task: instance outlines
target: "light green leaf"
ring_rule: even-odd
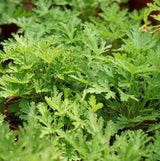
[[[72,78],[73,78],[78,81],[85,84],[90,85],[90,83],[89,82],[79,78],[73,75],[68,75]]]
[[[32,77],[34,76],[34,74],[24,73],[20,73],[14,76],[5,75],[1,78],[8,82],[20,84],[26,84],[30,82]]]
[[[91,108],[88,107],[89,110],[93,112],[95,112],[100,109],[103,108],[103,104],[101,103],[96,103],[96,99],[94,95],[91,95],[89,99],[89,103],[91,107]]]
[[[120,96],[121,101],[129,101],[127,100],[132,99],[136,101],[140,101],[133,95],[130,95],[123,92],[122,90],[118,89]]]

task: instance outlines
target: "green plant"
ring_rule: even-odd
[[[26,15],[15,17],[10,15],[9,21],[16,24],[20,27],[17,34],[13,34],[13,38],[2,42],[3,47],[3,51],[0,51],[0,63],[9,62],[4,69],[1,64],[0,71],[2,74],[0,81],[1,113],[6,114],[10,112],[18,116],[22,123],[19,131],[10,131],[8,127],[12,125],[12,122],[7,123],[7,119],[0,115],[0,160],[40,160],[84,160],[88,161],[93,160],[129,160],[133,161],[150,160],[159,160],[159,150],[158,141],[160,112],[159,114],[160,97],[159,93],[160,87],[160,67],[159,63],[160,59],[160,44],[157,32],[145,32],[141,21],[146,19],[146,13],[150,13],[159,2],[155,0],[154,7],[148,4],[149,8],[129,13],[127,9],[120,9],[118,1],[77,1],[57,1],[49,1],[39,0],[34,2],[37,7],[31,10],[32,16]],[[101,10],[97,17],[95,14]]]
[[[0,25],[8,24],[12,23],[12,20],[10,19],[14,18],[26,16],[30,16],[32,15],[31,13],[27,13],[23,8],[23,0],[1,0],[0,5]]]

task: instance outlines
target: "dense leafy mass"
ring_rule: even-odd
[[[0,51],[0,60],[1,64],[0,69],[1,74],[0,83],[0,97],[1,105],[0,110],[3,111],[6,103],[9,112],[12,112],[21,119],[20,130],[10,131],[7,120],[4,124],[5,115],[0,114],[0,161],[45,161],[61,160],[68,161],[75,160],[94,161],[123,161],[139,161],[143,160],[154,161],[160,160],[160,126],[159,122],[160,118],[160,42],[159,25],[153,25],[148,19],[148,15],[154,11],[160,10],[160,0],[154,0],[154,3],[139,11],[129,12],[126,8],[121,9],[119,3],[128,1],[116,0],[57,0],[53,1],[49,0],[43,0],[33,1],[34,7],[28,11],[24,11],[22,1],[10,1],[11,6],[1,0],[0,11],[1,15],[0,20],[1,24],[10,23],[14,23],[20,27],[17,33],[13,34],[13,38],[2,42],[3,47],[3,51]],[[10,98],[15,98],[16,102],[6,102]],[[159,15],[152,15],[154,19],[159,20]],[[2,11],[6,11],[5,15]]]

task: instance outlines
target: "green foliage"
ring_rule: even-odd
[[[91,107],[92,108],[88,108],[90,111],[95,112],[99,109],[101,109],[103,106],[103,104],[101,103],[96,104],[96,100],[94,95],[91,95],[90,99],[89,97],[89,103]]]
[[[147,4],[149,9],[148,10],[149,15],[152,11],[160,11],[160,7],[159,9],[160,5],[160,1],[158,0],[154,0],[153,4],[151,3],[149,3]],[[159,14],[157,15],[152,15],[154,19],[158,20],[159,22],[160,18],[159,20]]]
[[[61,0],[51,1],[39,0],[34,2],[37,7],[28,12],[16,7],[23,5],[19,1],[15,1],[9,5],[13,10],[6,14],[8,17],[7,22],[14,23],[20,27],[17,34],[13,34],[13,38],[2,42],[3,51],[0,51],[0,63],[5,64],[5,68],[1,65],[0,70],[1,74],[0,83],[0,135],[0,160],[10,161],[27,160],[52,160],[72,160],[97,161],[95,160],[113,161],[130,160],[130,161],[153,160],[159,160],[160,156],[159,151],[159,136],[160,124],[159,126],[160,114],[159,110],[160,102],[160,44],[157,32],[152,32],[144,31],[145,25],[149,25],[147,17],[151,11],[157,10],[159,5],[159,1],[155,0],[153,4],[148,4],[149,7],[142,10],[129,13],[127,9],[121,9],[118,3],[127,1],[115,0],[104,0],[100,1],[92,0]],[[16,115],[21,121],[20,129],[16,131],[9,131],[12,126],[12,121],[8,121],[9,113]],[[2,1],[2,7],[6,8],[6,3]],[[4,13],[0,19],[4,21]],[[144,19],[144,26],[140,23]],[[16,102],[11,100],[16,98]],[[150,27],[155,27],[150,24]]]
[[[153,152],[156,152],[157,155],[159,146],[158,146],[152,150],[151,147],[155,146],[152,142],[148,146],[144,146],[153,138],[147,136],[142,130],[132,131],[129,130],[124,132],[120,135],[116,135],[113,143],[111,145],[112,138],[116,133],[118,129],[112,121],[108,121],[107,125],[104,125],[104,121],[102,117],[98,118],[93,112],[88,112],[87,116],[84,120],[84,126],[76,129],[69,129],[65,130],[55,123],[56,122],[63,123],[62,119],[55,118],[46,108],[46,105],[42,103],[43,104],[36,105],[32,102],[27,113],[28,117],[27,123],[24,123],[24,127],[19,130],[21,131],[15,131],[9,132],[8,124],[1,124],[0,129],[1,133],[0,144],[5,146],[0,146],[0,156],[1,160],[22,160],[20,159],[27,160],[28,158],[31,160],[45,160],[43,159],[52,160],[62,160],[60,159],[69,160],[67,159],[76,160],[82,159],[87,160],[122,160],[126,160],[129,158],[134,161],[141,160],[143,156],[147,158],[157,156],[153,156]],[[35,108],[39,110],[39,114],[34,113]],[[53,122],[51,126],[49,119],[54,119],[54,124]],[[160,136],[156,134],[156,137]]]
[[[32,15],[31,13],[27,13],[23,8],[23,0],[1,0],[0,5],[0,25],[7,24],[13,23],[12,22],[12,18],[22,17],[25,16],[27,17]]]
[[[89,16],[91,16],[95,15],[100,11],[102,7],[106,7],[110,5],[111,3],[116,2],[120,3],[122,2],[126,2],[129,0],[108,0],[110,1],[104,0],[99,1],[95,0],[56,0],[54,4],[63,5],[63,6],[66,11],[66,5],[69,5],[73,10],[81,12],[80,13],[80,17],[85,20],[87,20]]]

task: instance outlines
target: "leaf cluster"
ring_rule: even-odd
[[[123,1],[109,0],[98,1],[90,0],[85,1],[65,0],[50,1],[39,0],[34,2],[37,7],[28,12],[22,16],[15,17],[13,14],[9,16],[9,22],[14,23],[20,27],[17,33],[13,34],[13,38],[2,42],[3,47],[3,51],[0,51],[0,63],[6,66],[0,65],[1,78],[0,79],[0,92],[1,104],[5,103],[7,107],[3,110],[4,104],[1,108],[2,114],[8,107],[8,111],[13,113],[21,119],[22,123],[19,131],[10,131],[7,122],[3,123],[4,115],[0,115],[0,160],[4,161],[17,160],[84,160],[88,161],[105,160],[129,160],[133,161],[144,160],[160,160],[158,141],[159,143],[160,97],[159,93],[160,87],[160,45],[159,38],[157,33],[144,32],[141,22],[146,17],[145,12],[148,8],[141,11],[134,11],[130,14],[127,9],[121,10],[118,2]],[[12,101],[8,102],[8,98],[17,98],[17,102]],[[152,5],[159,5],[157,0]],[[148,6],[154,10],[153,6],[149,4]]]

